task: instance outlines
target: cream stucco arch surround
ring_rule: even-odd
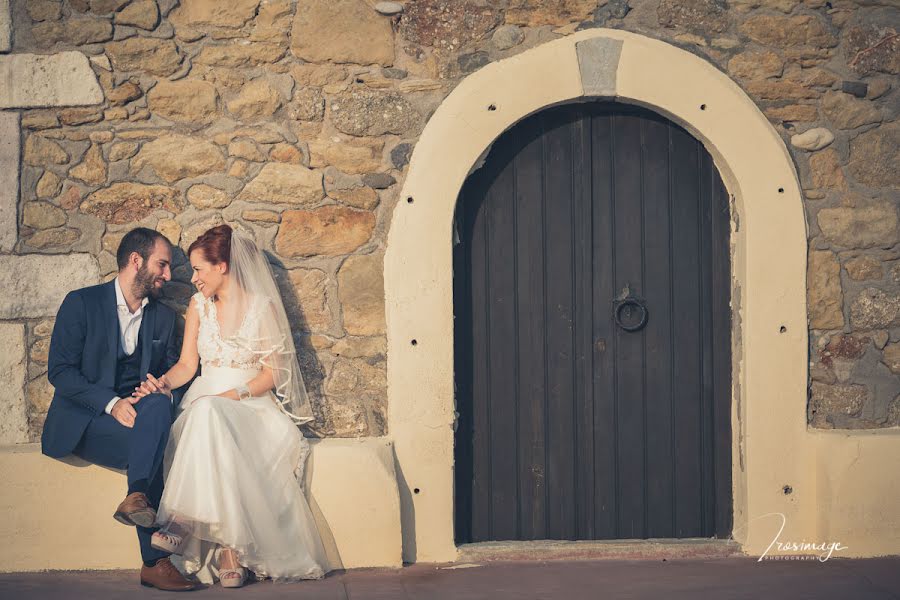
[[[814,476],[806,430],[807,346],[806,281],[806,227],[797,177],[785,144],[751,99],[730,78],[702,59],[661,41],[618,30],[594,29],[560,39],[486,66],[462,81],[434,113],[417,144],[399,202],[393,213],[385,259],[385,282],[388,353],[389,434],[394,439],[400,486],[405,561],[448,561],[456,557],[453,533],[453,467],[454,417],[452,267],[451,227],[458,193],[471,168],[502,132],[528,115],[555,104],[598,95],[648,107],[681,124],[708,148],[734,201],[732,234],[733,308],[733,433],[734,535],[748,553],[763,553],[781,522],[760,516],[774,512],[786,514],[787,524],[783,537],[811,539],[816,531]]]

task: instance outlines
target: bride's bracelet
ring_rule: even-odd
[[[242,401],[250,399],[252,395],[247,384],[241,384],[235,388],[238,395],[238,399]]]

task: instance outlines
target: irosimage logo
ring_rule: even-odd
[[[778,532],[763,554],[759,557],[758,562],[765,560],[817,560],[824,562],[831,558],[834,552],[848,549],[839,542],[808,542],[804,540],[799,542],[793,541],[781,541],[780,538],[786,524],[786,516],[782,513],[767,513],[754,519],[776,516],[781,518],[781,525]],[[808,552],[811,554],[791,554],[780,556],[768,556],[774,545],[779,552]]]

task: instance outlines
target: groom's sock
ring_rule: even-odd
[[[127,494],[129,495],[136,492],[147,494],[149,489],[149,483],[147,479],[139,479],[129,484]]]

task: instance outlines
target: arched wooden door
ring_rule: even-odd
[[[679,126],[650,111],[614,103],[595,102],[550,108],[524,120],[496,140],[483,166],[469,177],[458,199],[454,254],[455,370],[458,420],[455,449],[455,516],[457,543],[493,540],[730,537],[732,521],[729,197],[711,158],[699,142]]]

